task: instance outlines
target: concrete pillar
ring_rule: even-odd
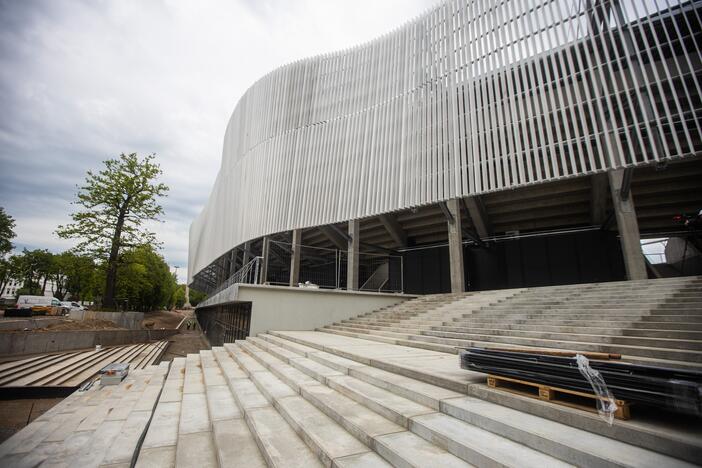
[[[269,242],[270,240],[268,236],[263,237],[262,254],[263,259],[260,267],[259,278],[259,284],[265,284],[267,277],[267,269],[269,258],[269,246],[270,246]]]
[[[639,229],[632,195],[630,189],[627,199],[623,200],[621,196],[622,187],[624,180],[624,168],[608,172],[613,205],[617,223],[627,276],[629,280],[639,280],[648,278],[643,254],[641,249]]]
[[[359,257],[360,235],[360,220],[352,220],[348,222],[348,233],[350,237],[348,240],[347,257],[347,290],[358,290],[359,286]]]
[[[448,238],[450,267],[451,293],[465,292],[465,285],[462,238],[460,199],[453,199],[445,202],[452,219],[447,222],[448,228]]]
[[[185,288],[185,296],[183,308],[185,309],[189,309],[192,308],[192,307],[189,300],[189,287],[186,281]]]
[[[296,286],[299,282],[300,263],[301,253],[301,243],[302,229],[296,229],[292,231],[291,261],[290,270],[290,276],[289,285],[292,287]]]

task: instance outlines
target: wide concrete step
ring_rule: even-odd
[[[702,324],[697,324],[698,332],[694,329],[675,329],[671,330],[650,328],[624,328],[628,323],[618,327],[610,326],[601,327],[591,326],[589,322],[583,322],[577,326],[559,325],[550,321],[540,324],[533,324],[529,321],[522,321],[526,323],[507,323],[500,321],[460,323],[456,322],[437,325],[432,324],[411,326],[406,324],[398,325],[360,323],[351,321],[343,321],[332,325],[341,326],[348,326],[370,330],[386,330],[404,333],[419,334],[425,332],[481,333],[497,335],[504,335],[526,333],[595,335],[606,337],[657,338],[677,340],[685,340],[702,341]]]
[[[616,451],[625,449],[597,443],[595,436],[636,449],[655,449],[660,452],[687,460],[699,460],[702,453],[702,429],[679,415],[671,419],[660,418],[660,412],[643,413],[640,409],[641,418],[628,421],[616,420],[611,427],[592,414],[486,387],[484,374],[458,370],[457,356],[319,332],[271,332],[262,338],[276,345],[308,357],[324,359],[330,354],[343,359],[349,375],[388,389],[402,389],[403,396],[434,408],[439,404],[439,412],[508,438],[537,449],[558,457],[559,451],[569,452],[571,457],[568,462],[582,466],[631,466],[675,463],[680,461],[657,459],[644,452],[628,451],[618,456]],[[443,395],[431,391],[436,386],[455,393]],[[603,458],[602,465],[588,457]],[[454,396],[458,389],[469,396]],[[435,412],[409,419],[427,418]],[[409,382],[415,382],[429,387],[413,386]],[[570,431],[575,429],[584,431],[577,435]],[[530,415],[540,419],[529,419]]]
[[[247,425],[267,465],[280,467],[289,466],[325,466],[315,452],[278,411],[270,403],[249,378],[236,357],[245,353],[232,352],[231,348],[225,347],[228,354],[218,353],[217,358],[222,364],[223,376],[227,382],[239,410],[243,415]],[[248,364],[253,364],[254,360],[243,360]]]
[[[241,350],[254,356],[256,360],[271,371],[251,370],[249,375],[265,395],[269,395],[272,403],[309,444],[313,445],[321,458],[336,463],[340,460],[363,457],[364,462],[370,462],[372,457],[382,456],[386,461],[396,466],[429,466],[436,464],[443,466],[470,466],[463,460],[406,430],[406,426],[400,425],[317,380],[311,382],[295,378],[295,373],[281,372],[284,367],[295,368],[283,360],[259,347],[237,342]],[[321,370],[320,365],[309,367],[309,373],[314,374],[321,380],[338,373],[331,368]],[[303,367],[309,366],[314,361],[295,355],[305,360]],[[383,460],[373,460],[379,464]],[[336,452],[337,458],[332,458]]]
[[[510,313],[478,314],[470,316],[470,318],[490,318],[508,320],[530,319],[571,320],[634,320],[644,319],[655,321],[684,321],[697,322],[702,321],[702,315],[680,314],[666,314],[650,315],[642,313],[622,313],[619,311],[601,311],[586,313],[579,311],[568,312],[566,311],[560,311],[552,313],[530,312],[522,313],[518,312]]]
[[[292,360],[296,356],[315,358],[338,369],[343,369],[351,376],[406,398],[481,428],[580,466],[663,466],[675,466],[679,461],[663,455],[616,441],[540,417],[534,416],[493,403],[471,397],[414,379],[371,367],[325,352],[270,335],[260,335],[261,339],[254,338],[257,345],[272,352],[282,348],[294,352],[286,355]],[[415,418],[417,426],[425,426],[418,429],[430,431],[441,436],[443,431],[437,428],[451,429],[451,435],[459,431],[444,420],[431,416],[436,413],[427,413],[427,417]]]
[[[420,435],[423,439],[440,447],[467,462],[481,466],[561,466],[558,460],[544,454],[448,415],[440,413],[434,409],[349,375],[331,375],[339,372],[334,369],[317,363],[316,367],[311,365],[308,372],[312,374],[320,373],[318,378],[326,382],[327,387],[371,410],[391,422]],[[306,367],[315,361],[299,356],[288,360],[290,364]],[[276,346],[257,341],[255,347],[275,351]],[[249,347],[243,347],[248,352],[253,352],[261,360],[268,359],[262,354]],[[326,399],[333,398],[334,393],[326,392]],[[321,394],[319,385],[311,390]]]
[[[618,336],[622,335],[631,337],[660,338],[682,340],[702,340],[702,330],[696,331],[681,329],[667,330],[656,329],[612,327],[582,326],[569,326],[546,324],[520,324],[491,322],[493,323],[473,323],[468,326],[462,326],[444,325],[431,327],[430,331],[440,331],[461,333],[470,332],[497,334],[508,334],[513,331],[518,332],[570,333],[575,334],[611,336]],[[412,329],[408,328],[402,330],[413,330],[418,331],[427,329],[417,328]],[[367,325],[362,328],[372,328]]]
[[[553,340],[611,344],[615,345],[619,344],[633,346],[640,346],[656,348],[664,348],[702,351],[702,341],[698,340],[667,338],[657,338],[642,336],[636,336],[589,333],[588,329],[583,329],[578,332],[562,332],[504,329],[471,329],[443,330],[424,330],[420,334],[431,336],[465,339],[472,339],[477,335],[506,336]]]
[[[425,334],[417,335],[387,331],[360,329],[349,327],[332,326],[324,327],[330,330],[345,331],[384,337],[390,339],[402,339],[411,341],[435,343],[448,347],[463,348],[474,346],[474,342],[483,342],[522,345],[534,347],[568,349],[593,352],[620,353],[618,354],[674,360],[702,363],[702,351],[670,348],[655,348],[644,346],[617,344],[596,343],[585,341],[519,337],[515,336],[499,336],[476,334],[466,334],[460,338],[441,336],[433,336]]]

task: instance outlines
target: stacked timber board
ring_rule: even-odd
[[[40,393],[42,389],[74,389],[98,373],[100,369],[109,364],[118,362],[129,363],[131,370],[144,368],[154,363],[161,355],[169,343],[165,340],[156,342],[109,347],[98,350],[76,351],[38,355],[25,359],[7,362],[0,365],[0,393],[20,390],[26,392],[32,389]]]

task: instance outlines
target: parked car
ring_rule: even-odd
[[[85,307],[76,302],[70,301],[62,301],[61,304],[63,307],[67,308],[69,312],[76,310],[85,310]]]
[[[62,306],[60,301],[54,297],[46,296],[20,295],[17,301],[16,308],[19,309],[32,309],[32,315],[63,315],[68,313],[70,309],[64,306]]]

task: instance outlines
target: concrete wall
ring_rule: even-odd
[[[42,328],[54,323],[58,323],[64,320],[62,317],[45,317],[23,318],[20,317],[16,318],[7,318],[0,321],[0,330],[22,330],[26,328],[30,329]]]
[[[252,311],[250,336],[270,330],[310,330],[384,307],[396,304],[415,297],[410,295],[390,294],[304,288],[241,284],[231,287],[237,290],[230,293],[239,301],[252,301]]]
[[[0,334],[0,355],[19,355],[79,349],[92,348],[99,344],[105,346],[139,343],[155,340],[161,340],[178,332],[176,330],[82,330],[80,331],[33,332],[8,332]]]
[[[101,311],[75,310],[70,312],[69,317],[73,320],[85,320],[96,319],[112,321],[120,327],[135,330],[141,329],[142,328],[141,324],[144,318],[144,314],[141,312],[107,312]]]

